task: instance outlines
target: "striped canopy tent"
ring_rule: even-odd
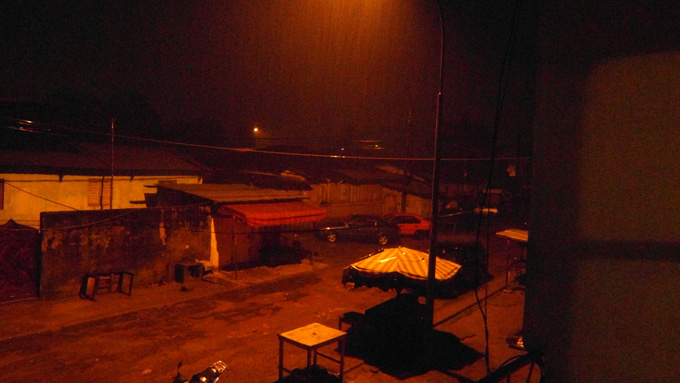
[[[365,286],[372,287],[377,287],[385,291],[393,288],[399,292],[404,289],[408,289],[420,294],[425,294],[427,286],[429,254],[405,247],[398,247],[385,249],[377,253],[370,255],[351,265],[343,270],[343,284],[354,283],[355,287]],[[461,267],[459,264],[437,257],[436,262],[435,278],[436,288],[440,288],[453,281],[455,275]]]

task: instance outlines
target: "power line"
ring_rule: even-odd
[[[500,158],[496,158],[496,146],[505,97],[508,81],[508,67],[513,55],[516,36],[521,5],[521,0],[516,0],[513,9],[511,17],[508,44],[502,58],[498,82],[496,105],[495,109],[494,120],[493,136],[491,144],[491,157],[490,161],[492,165]],[[485,337],[485,350],[484,354],[487,373],[491,372],[490,367],[489,344],[489,333],[487,316],[488,310],[488,284],[485,284],[485,294],[484,307],[482,307],[477,288],[475,288],[475,295],[478,307],[483,320]],[[490,186],[493,178],[494,166],[490,166],[489,169],[486,188],[480,209],[475,245],[477,247],[479,243],[482,221],[482,215],[485,205],[489,202],[490,196]],[[487,219],[487,228],[486,237],[487,249],[489,249],[490,232],[489,228],[491,222]],[[485,261],[485,265],[488,273],[488,252]],[[475,255],[477,259],[477,249],[475,249]]]
[[[433,157],[399,157],[377,156],[361,156],[351,155],[329,154],[300,153],[257,149],[240,147],[231,147],[190,143],[184,142],[135,136],[117,134],[116,137],[136,141],[203,149],[208,149],[219,150],[243,153],[254,153],[284,155],[298,157],[341,159],[364,160],[412,161],[434,161]],[[72,131],[88,133],[107,137],[111,137],[111,133],[96,132],[84,129],[73,128],[64,126],[44,124],[36,123],[39,125],[50,126]],[[495,158],[489,157],[462,157],[458,158],[441,158],[440,161],[456,162],[465,161],[490,161]],[[528,161],[532,159],[531,157],[495,157],[496,160]],[[475,149],[454,145],[462,149],[479,152],[483,153]],[[17,119],[7,118],[18,121],[26,121]]]

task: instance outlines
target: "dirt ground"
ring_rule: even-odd
[[[0,379],[4,382],[62,382],[71,381],[94,382],[172,382],[179,361],[183,361],[182,373],[189,377],[220,359],[228,365],[220,381],[268,383],[278,381],[279,333],[315,322],[337,328],[339,315],[351,311],[361,312],[395,296],[394,290],[385,292],[375,288],[354,288],[340,284],[343,267],[374,250],[374,245],[347,243],[328,244],[310,240],[304,245],[317,248],[318,256],[295,267],[281,266],[273,269],[292,271],[278,273],[270,268],[242,270],[238,276],[227,273],[209,282],[198,279],[188,281],[183,288],[191,292],[209,288],[211,295],[166,303],[161,302],[167,296],[181,294],[182,285],[175,283],[152,305],[97,319],[0,340]],[[493,370],[509,358],[523,352],[508,347],[504,338],[522,328],[523,291],[498,292],[505,284],[505,263],[509,252],[516,256],[517,246],[492,236],[489,244],[490,266],[494,279],[477,291],[482,300],[478,306],[474,292],[435,302],[436,330],[442,341],[437,369],[421,371],[387,368],[378,360],[367,361],[350,355],[346,359],[345,382],[471,382],[482,378],[487,372],[484,354],[488,343],[489,366]],[[123,302],[142,299],[145,293],[140,291],[129,297],[119,294],[102,295],[91,307],[115,307]],[[303,351],[287,345],[285,349],[286,365],[292,367],[305,365],[305,355]],[[406,239],[403,245],[422,250],[428,245],[426,240]],[[485,310],[487,321],[488,339],[479,305]],[[327,367],[331,370],[338,369],[331,363]],[[74,308],[84,303],[73,301]],[[2,308],[6,313],[11,304]],[[337,352],[331,347],[329,353]]]

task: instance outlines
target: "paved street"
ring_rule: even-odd
[[[385,292],[375,288],[351,288],[340,283],[342,268],[376,248],[370,244],[337,243],[329,244],[303,237],[305,246],[318,252],[312,263],[246,270],[225,273],[219,278],[211,278],[212,283],[196,279],[187,282],[183,292],[179,283],[145,288],[138,286],[131,297],[120,294],[101,295],[96,302],[84,301],[76,297],[59,302],[18,302],[0,306],[0,315],[8,320],[4,330],[0,331],[0,378],[4,382],[170,382],[176,372],[177,362],[184,361],[182,372],[188,377],[218,360],[226,362],[225,381],[274,383],[278,378],[278,345],[277,334],[314,322],[337,328],[338,316],[349,311],[362,311],[395,296],[395,291]],[[440,357],[446,360],[445,368],[406,377],[388,373],[360,359],[347,357],[345,382],[395,382],[402,379],[409,382],[475,381],[486,374],[483,354],[486,347],[483,322],[473,291],[456,298],[437,301],[435,307],[437,328],[453,347]],[[522,353],[508,347],[504,338],[521,327],[523,296],[522,291],[498,292],[504,285],[504,267],[508,251],[516,256],[517,246],[493,236],[489,239],[490,270],[496,277],[478,291],[487,314],[489,334],[490,365],[493,370],[511,356]],[[286,347],[286,363],[292,366],[305,363],[302,351]],[[427,240],[404,239],[403,246],[426,250]],[[484,294],[494,294],[484,302]]]

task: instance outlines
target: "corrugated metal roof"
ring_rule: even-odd
[[[67,174],[92,175],[111,174],[111,146],[102,144],[74,144],[69,151],[34,151],[6,150],[0,151],[0,166],[3,172],[14,173]],[[116,175],[163,175],[192,174],[199,175],[206,170],[200,165],[192,160],[168,151],[153,148],[118,145],[114,145],[113,170]]]
[[[169,185],[159,185],[159,188],[165,188],[190,194],[220,203],[246,202],[255,201],[292,200],[306,199],[306,197],[302,191],[293,190],[261,189],[253,186],[238,184],[173,184]]]
[[[397,174],[374,168],[367,167],[359,169],[351,168],[343,168],[334,170],[338,173],[350,179],[350,181],[361,182],[381,183],[382,182],[398,182],[403,181],[404,177],[403,175]]]
[[[148,147],[117,145],[113,145],[114,163],[114,167],[122,170],[139,171],[162,171],[185,172],[197,171],[201,169],[201,165],[193,160],[168,150],[164,150]],[[111,146],[96,144],[82,144],[79,146],[90,155],[95,157],[110,169],[111,161]]]

